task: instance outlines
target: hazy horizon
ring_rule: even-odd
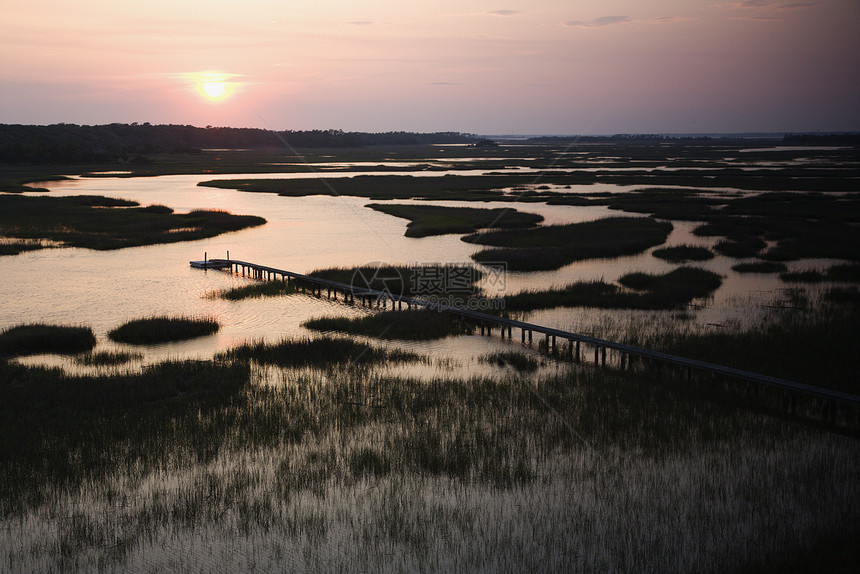
[[[645,3],[631,0],[565,2],[556,0],[460,2],[441,0],[430,7],[379,0],[357,4],[331,0],[283,5],[266,0],[252,0],[243,4],[155,1],[133,6],[96,0],[77,2],[10,0],[5,3],[0,42],[0,123],[28,125],[138,123],[255,127],[276,130],[337,129],[368,132],[404,131],[425,132],[452,131],[491,135],[545,134],[549,135],[860,132],[860,46],[856,33],[860,4],[854,0],[809,1],[741,0],[662,0]]]
[[[800,130],[769,132],[702,132],[680,133],[658,132],[649,133],[641,132],[596,133],[590,134],[564,133],[476,133],[459,130],[445,130],[420,132],[411,130],[393,130],[355,130],[355,133],[442,133],[447,132],[484,138],[511,139],[544,138],[605,138],[621,136],[642,137],[654,136],[672,138],[720,137],[733,138],[750,138],[775,139],[793,135],[860,135],[860,130],[849,130],[805,131]],[[16,124],[0,123],[0,126],[7,125],[17,125],[41,127],[46,127],[66,125],[74,125],[86,127],[95,127],[113,125],[172,125],[189,126],[200,129],[214,128],[219,129],[259,129],[279,132],[294,131],[339,130],[339,128],[308,128],[304,130],[262,128],[257,126],[242,126],[234,125],[212,126],[203,126],[188,124],[157,124],[149,122],[114,122],[107,124],[74,124],[70,122],[59,122],[51,124]],[[346,133],[354,130],[340,130]]]

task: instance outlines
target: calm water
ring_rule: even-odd
[[[378,262],[397,264],[468,262],[480,246],[463,243],[457,235],[420,238],[404,237],[407,221],[365,208],[368,198],[319,196],[292,198],[199,187],[196,183],[213,178],[205,174],[141,178],[87,178],[40,184],[58,195],[95,194],[134,200],[144,205],[163,204],[181,212],[204,208],[264,216],[269,222],[263,226],[199,241],[100,252],[81,249],[47,249],[0,259],[0,330],[19,323],[37,322],[92,325],[99,340],[99,351],[118,347],[106,339],[106,332],[128,320],[157,314],[214,316],[223,326],[218,334],[198,340],[146,348],[147,362],[167,358],[206,357],[244,340],[308,335],[301,323],[311,317],[334,314],[353,315],[367,312],[324,300],[301,296],[228,302],[206,296],[213,291],[245,284],[250,280],[216,271],[192,270],[188,260],[226,256],[298,272],[333,266],[350,266]],[[599,279],[611,281],[630,271],[666,272],[676,266],[653,257],[649,252],[636,256],[578,262],[556,271],[535,273],[508,273],[501,285],[485,285],[490,294],[560,286],[572,281]],[[701,324],[720,323],[749,315],[748,299],[767,301],[785,287],[775,276],[739,275],[729,269],[737,261],[719,257],[699,265],[725,275],[724,286],[693,315]],[[601,335],[601,325],[619,313],[578,309],[559,309],[528,314],[527,320],[574,331]],[[473,364],[475,356],[506,345],[498,340],[466,336],[410,346]],[[546,224],[577,222],[620,214],[602,207],[552,206],[531,203],[518,205],[519,210],[543,214]],[[717,240],[692,236],[693,223],[677,222],[667,244],[713,245]],[[629,188],[597,184],[565,192],[622,191]],[[511,203],[489,203],[480,207],[511,207]],[[432,202],[441,205],[476,205],[472,203]],[[816,262],[799,262],[797,268],[807,268]],[[285,174],[284,177],[309,177],[305,174]],[[43,356],[27,362],[45,362]],[[266,173],[257,177],[282,177]]]

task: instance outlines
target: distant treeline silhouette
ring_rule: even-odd
[[[856,146],[860,144],[860,133],[840,133],[838,134],[789,134],[784,137],[783,142],[787,144],[810,145]]]
[[[143,161],[148,154],[165,153],[196,153],[208,148],[286,148],[357,147],[375,145],[413,145],[441,143],[472,143],[480,139],[475,135],[453,132],[420,133],[404,132],[367,133],[363,132],[345,132],[341,130],[277,131],[249,128],[211,127],[204,128],[187,125],[116,124],[89,126],[70,124],[57,124],[45,126],[0,124],[0,163],[85,163],[119,161]]]
[[[694,134],[675,135],[671,134],[626,134],[583,136],[576,135],[566,136],[539,136],[531,137],[525,140],[529,143],[557,144],[562,143],[627,143],[646,142],[721,141],[728,140],[740,142],[750,139],[771,139],[786,145],[838,145],[849,146],[860,145],[860,133],[850,132],[849,133],[799,134],[785,134],[780,137],[767,134]]]

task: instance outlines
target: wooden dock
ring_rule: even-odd
[[[203,269],[225,269],[231,266],[223,262],[223,260],[203,260],[201,261],[190,261],[190,265],[192,268]]]
[[[228,259],[208,259],[208,254],[204,252],[204,260],[200,261],[189,261],[191,268],[204,269],[224,269],[232,267],[229,258],[229,251],[228,253]]]
[[[572,360],[584,361],[593,353],[593,363],[606,366],[608,350],[616,355],[621,369],[632,368],[634,361],[652,368],[663,365],[690,379],[695,374],[705,374],[714,379],[718,377],[741,382],[747,391],[757,394],[760,387],[770,388],[782,394],[782,401],[789,414],[797,412],[797,398],[811,399],[817,403],[823,422],[836,423],[837,409],[845,409],[855,427],[860,410],[860,396],[822,388],[775,377],[637,347],[553,328],[392,293],[365,288],[239,260],[221,259],[207,259],[202,262],[191,262],[192,267],[226,270],[236,274],[261,280],[296,281],[312,294],[322,297],[324,291],[329,298],[342,296],[342,301],[349,304],[375,305],[386,309],[390,301],[392,309],[413,308],[425,308],[456,316],[474,323],[483,335],[491,335],[496,328],[502,338],[512,340],[514,329],[520,330],[521,343],[532,343],[536,334],[544,339],[538,343],[549,353],[565,355]]]

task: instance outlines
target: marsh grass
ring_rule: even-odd
[[[251,284],[215,292],[212,296],[223,299],[232,301],[250,298],[275,297],[293,294],[297,292],[297,288],[294,282],[289,284],[283,281],[266,281],[266,282]]]
[[[254,179],[216,180],[201,182],[199,186],[233,189],[251,192],[276,193],[282,196],[294,197],[312,195],[341,195],[363,197],[378,200],[422,198],[440,200],[493,201],[514,201],[518,198],[504,194],[500,189],[533,183],[534,176],[529,174],[496,173],[492,174],[459,176],[447,175],[432,178],[397,175],[361,175],[353,177],[326,178],[325,182],[317,178],[297,179]],[[577,183],[583,181],[581,174],[545,174],[541,179],[548,183]],[[594,180],[586,175],[586,182]]]
[[[387,376],[382,368],[326,362],[324,370],[299,360],[314,353],[301,346],[285,352],[294,368],[259,367],[256,358],[163,364],[133,375],[70,377],[59,371],[0,362],[0,563],[10,571],[441,571],[496,572],[556,571],[692,572],[818,570],[853,570],[860,520],[860,448],[856,439],[747,408],[744,400],[727,401],[718,384],[640,368],[622,373],[569,363],[554,376],[412,378]],[[639,334],[621,325],[618,339],[639,337],[639,345],[777,373],[804,369],[813,385],[839,381],[856,393],[857,316],[848,303],[775,313],[779,314],[745,333],[654,329],[654,316],[677,328],[676,315],[651,313]],[[581,179],[725,186],[845,187],[855,184],[840,172],[831,175],[728,169],[703,178],[701,171],[622,175],[584,174]],[[610,153],[662,163],[670,153],[694,164],[698,157],[723,158],[725,148],[671,144],[594,146],[587,159]],[[858,300],[854,287],[830,289],[843,300]],[[655,279],[637,278],[634,283],[651,287]],[[262,356],[279,344],[260,345]]]
[[[44,324],[29,324],[12,327],[0,332],[0,357],[47,353],[70,354],[77,354],[91,350],[96,344],[96,338],[91,328],[80,326],[52,325]]]
[[[304,327],[318,331],[334,331],[385,339],[414,340],[424,340],[437,339],[466,332],[468,327],[451,316],[433,310],[421,309],[416,310],[384,311],[356,318],[338,317],[323,317],[311,319],[303,323]]]
[[[856,264],[843,264],[832,266],[826,269],[809,269],[789,272],[787,271],[780,273],[780,279],[785,282],[802,283],[820,283],[825,281],[840,282],[860,283],[860,265]]]
[[[14,241],[10,242],[0,242],[0,256],[9,255],[17,255],[23,252],[42,249],[45,246],[40,243],[29,241]]]
[[[639,272],[626,274],[619,279],[619,283],[629,288],[642,291],[646,291],[663,298],[681,303],[688,302],[693,299],[709,296],[723,283],[719,275],[711,271],[695,267],[681,267],[664,274],[652,274]]]
[[[777,273],[787,271],[785,263],[765,261],[756,261],[754,262],[741,263],[732,266],[732,270],[739,273]]]
[[[222,358],[229,360],[247,361],[252,360],[262,364],[277,365],[283,367],[295,367],[312,366],[320,368],[348,364],[368,365],[378,363],[418,361],[422,358],[414,353],[393,349],[382,349],[350,338],[332,337],[318,337],[301,339],[286,339],[273,343],[260,341],[244,344],[230,349],[222,354]]]
[[[472,259],[479,263],[487,265],[498,265],[501,261],[510,271],[542,271],[559,269],[574,261],[564,249],[559,247],[524,248],[516,247],[498,247],[482,249],[471,255]]]
[[[511,351],[512,352],[499,352],[487,354],[480,357],[480,361],[503,367],[509,366],[520,372],[535,372],[540,366],[540,362],[535,358],[524,353]]]
[[[258,385],[247,365],[222,361],[163,365],[139,375],[70,379],[37,369],[7,366],[24,385],[0,385],[2,410],[21,412],[26,430],[12,416],[0,418],[0,457],[17,463],[0,465],[4,560],[10,569],[117,570],[164,563],[164,548],[181,544],[186,562],[172,564],[183,571],[248,567],[390,571],[430,569],[520,571],[549,566],[554,569],[683,571],[755,569],[788,552],[805,556],[822,542],[852,531],[858,514],[857,441],[711,402],[688,382],[655,381],[650,375],[578,368],[550,377],[412,379],[344,369],[271,373]]]
[[[827,279],[832,281],[860,283],[860,264],[841,264],[832,266],[827,270],[826,275]]]
[[[324,268],[311,271],[308,275],[342,283],[355,287],[369,289],[399,295],[411,296],[434,295],[438,296],[452,294],[473,293],[477,291],[475,283],[483,277],[483,272],[472,265],[448,264],[450,265],[431,265],[397,266],[390,265]]]
[[[713,331],[693,331],[668,325],[631,343],[651,349],[709,362],[854,394],[860,394],[856,374],[860,369],[860,358],[855,351],[860,342],[860,297],[855,289],[831,288],[811,297],[804,292],[788,293],[788,299],[771,305],[773,312],[756,321],[733,329]]]
[[[134,361],[143,360],[143,355],[139,353],[134,353],[122,351],[103,351],[101,352],[93,352],[76,357],[76,362],[86,366],[111,366],[122,365]]]
[[[742,237],[732,240],[724,240],[719,242],[714,246],[714,250],[723,255],[735,258],[746,258],[758,256],[767,245],[765,241],[757,237]]]
[[[634,192],[613,194],[602,200],[596,198],[594,202],[605,202],[610,209],[647,214],[659,219],[676,220],[706,220],[713,217],[713,208],[726,200],[703,196],[702,190],[690,189],[673,189],[655,188],[638,190]]]
[[[78,196],[68,197],[0,195],[0,235],[24,239],[45,239],[71,246],[102,250],[117,249],[125,247],[185,241],[211,237],[224,233],[264,224],[266,219],[254,216],[239,216],[220,211],[197,210],[186,214],[176,214],[163,206],[141,207],[134,202],[97,196]]]
[[[779,277],[781,281],[789,283],[819,283],[825,281],[826,277],[822,271],[814,269],[807,269],[809,270],[795,271],[788,271],[780,273]]]
[[[860,303],[860,289],[855,286],[850,287],[833,287],[827,290],[823,293],[823,297],[825,300],[837,303]]]
[[[700,236],[720,236],[726,238],[715,246],[715,250],[727,256],[740,258],[757,256],[771,261],[789,261],[807,258],[831,258],[860,261],[860,229],[854,221],[845,221],[836,213],[833,217],[814,220],[803,217],[791,217],[786,215],[758,216],[721,216],[696,228],[694,234]],[[763,251],[768,242],[775,244]],[[845,209],[853,209],[846,204]]]
[[[674,263],[682,263],[692,261],[703,261],[712,259],[715,255],[708,248],[699,246],[687,245],[680,245],[658,249],[652,252],[652,256]]]
[[[171,457],[188,456],[197,460],[205,459],[213,445],[204,447],[198,443],[206,429],[195,421],[195,413],[204,412],[235,394],[248,378],[248,367],[236,364],[230,366],[191,361],[182,363],[167,363],[146,368],[142,373],[107,376],[70,377],[56,370],[0,363],[1,421],[0,460],[4,461],[0,486],[0,517],[32,505],[49,504],[52,488],[80,487],[88,480],[102,480],[141,464],[150,470]]]
[[[191,339],[214,334],[219,330],[220,326],[216,320],[211,318],[201,318],[156,316],[130,321],[115,329],[108,332],[108,337],[112,340],[123,343],[139,345],[149,345]]]
[[[562,288],[527,291],[504,297],[505,309],[509,311],[526,311],[557,307],[592,307],[608,309],[674,309],[681,308],[696,299],[710,296],[722,283],[720,276],[713,272],[693,267],[682,267],[661,275],[642,273],[627,273],[619,279],[619,283],[632,291],[626,291],[614,284],[598,281],[572,283]]]
[[[527,271],[555,269],[573,261],[595,258],[608,258],[639,253],[650,247],[663,243],[673,228],[672,224],[642,217],[619,217],[574,224],[545,226],[527,229],[486,231],[465,236],[463,240],[467,242],[493,246],[493,249],[485,249],[472,256],[478,262],[504,261],[510,270]]]
[[[544,219],[540,215],[520,212],[510,208],[488,209],[465,207],[448,207],[429,205],[368,204],[366,207],[394,216],[410,220],[405,235],[409,237],[421,237],[457,233],[461,234],[470,233],[482,228],[513,228],[530,227],[539,223]]]

